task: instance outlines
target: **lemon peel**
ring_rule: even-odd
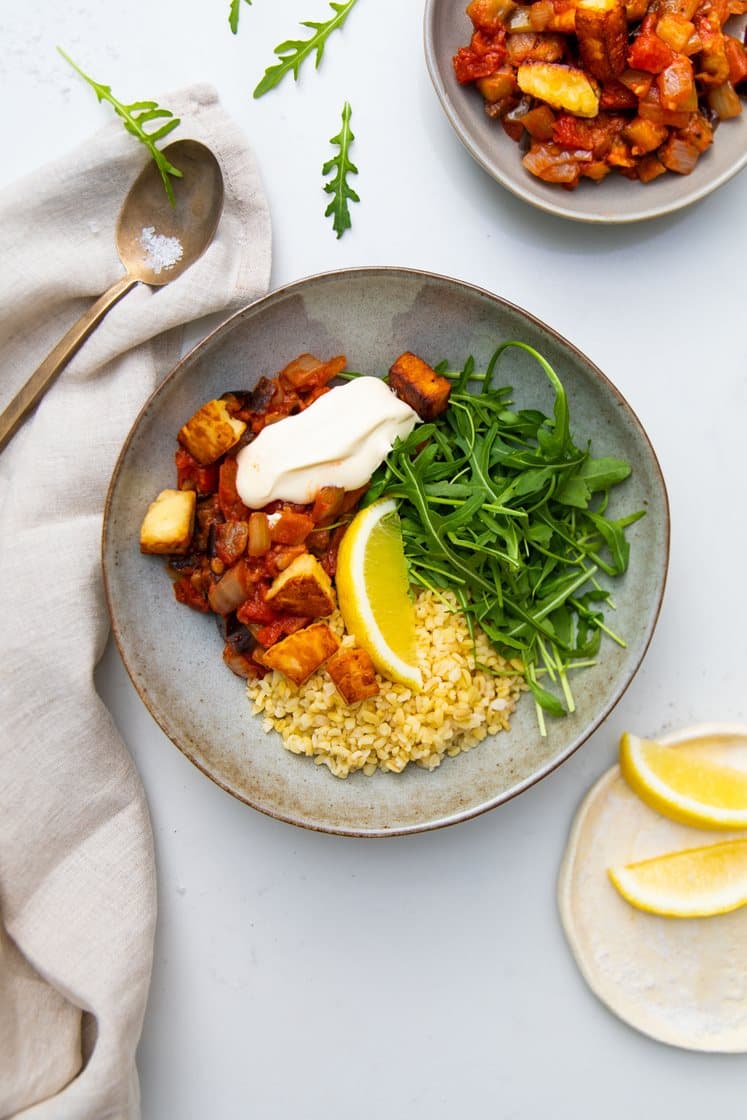
[[[417,690],[422,689],[422,674],[417,664],[414,610],[409,594],[409,584],[400,524],[395,499],[382,499],[358,512],[343,537],[338,554],[336,580],[339,607],[348,631],[369,654],[380,673],[388,678]]]
[[[622,896],[632,905],[641,910],[662,916],[685,918],[708,917],[729,912],[747,904],[747,839],[737,839],[674,852],[609,870],[609,877]]]
[[[747,828],[747,772],[708,759],[691,755],[675,746],[669,746],[625,732],[620,741],[620,769],[627,783],[642,800],[652,808],[673,820],[707,829],[732,829]]]

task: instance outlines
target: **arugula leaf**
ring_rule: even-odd
[[[228,20],[231,30],[234,35],[237,34],[239,22],[241,0],[231,0]],[[250,5],[252,4],[252,0],[244,0],[244,2]]]
[[[332,179],[324,185],[324,190],[333,196],[325,212],[325,216],[333,216],[333,227],[339,239],[347,229],[351,228],[351,219],[348,205],[348,201],[359,202],[359,197],[346,180],[349,174],[357,174],[357,168],[349,158],[349,148],[354,139],[354,135],[350,127],[351,108],[346,100],[342,110],[342,125],[339,133],[329,141],[340,149],[338,154],[329,159],[322,167],[322,175],[326,176],[334,172]]]
[[[630,547],[624,531],[643,514],[642,510],[616,519],[605,516],[610,490],[630,475],[630,466],[620,459],[592,457],[591,449],[577,447],[572,437],[566,391],[550,364],[528,344],[511,340],[498,346],[483,374],[477,372],[472,357],[454,374],[443,364],[440,371],[453,381],[448,409],[432,422],[417,426],[405,440],[398,441],[374,477],[363,504],[382,496],[394,497],[398,504],[406,556],[412,581],[425,587],[453,590],[470,624],[478,623],[499,653],[522,660],[527,685],[534,698],[540,731],[545,734],[545,714],[556,718],[575,709],[567,673],[593,662],[603,635],[624,646],[624,641],[606,623],[603,608],[613,608],[608,590],[598,583],[599,573],[616,578],[627,569]],[[525,351],[541,365],[555,393],[552,417],[534,409],[513,410],[510,387],[493,388],[491,383],[499,357],[511,346]]]
[[[286,40],[274,48],[274,52],[281,61],[268,68],[253,93],[254,98],[259,98],[279,84],[288,73],[293,73],[294,80],[298,80],[298,76],[301,65],[311,54],[316,53],[315,68],[319,67],[327,40],[331,33],[342,26],[357,0],[345,0],[341,2],[330,1],[330,6],[335,14],[326,22],[302,21],[301,26],[311,29],[315,34],[305,40]]]
[[[165,137],[179,125],[181,118],[176,118],[170,110],[159,107],[156,101],[142,101],[125,104],[121,102],[112,94],[111,87],[97,82],[85,73],[66,53],[62,48],[58,47],[58,52],[93,89],[99,102],[107,101],[123,122],[125,129],[143,143],[149,151],[160,173],[169,201],[175,206],[175,198],[170,177],[181,178],[183,174],[156,146],[157,142]],[[146,131],[146,126],[156,121],[163,122],[153,131]]]

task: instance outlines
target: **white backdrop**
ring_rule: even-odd
[[[672,508],[672,561],[662,618],[644,665],[613,715],[568,763],[521,797],[482,818],[441,832],[396,840],[363,842],[310,833],[277,823],[233,801],[190,766],[160,732],[136,697],[115,651],[109,650],[99,673],[100,688],[138,764],[149,797],[157,843],[160,913],[151,999],[139,1056],[144,1120],[300,1116],[308,1120],[376,1120],[384,1116],[434,1120],[487,1114],[518,1120],[677,1115],[682,1120],[743,1107],[746,1057],[692,1055],[653,1043],[613,1018],[587,990],[567,950],[554,906],[556,874],[574,810],[592,780],[613,761],[622,729],[653,735],[695,722],[746,718],[747,617],[742,572],[745,553],[743,427],[747,403],[743,301],[747,237],[744,173],[689,211],[638,226],[594,229],[547,216],[506,194],[469,159],[444,119],[424,68],[421,5],[413,0],[359,0],[343,31],[332,36],[321,67],[255,101],[251,94],[280,40],[297,36],[299,20],[328,18],[323,0],[242,3],[239,35],[228,31],[226,0],[136,0],[124,5],[43,1],[0,6],[0,91],[4,108],[1,184],[32,170],[90,134],[111,116],[53,49],[58,44],[124,100],[158,97],[195,80],[212,81],[254,147],[268,192],[274,224],[273,287],[326,268],[392,263],[447,273],[491,289],[548,322],[588,354],[620,388],[650,433],[667,480]],[[345,98],[352,104],[359,205],[352,206],[353,229],[337,242],[332,231],[320,174]]]

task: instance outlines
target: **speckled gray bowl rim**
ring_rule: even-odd
[[[630,189],[641,186],[618,176],[597,184],[582,182],[573,194],[584,191],[584,198],[589,200],[589,209],[575,209],[563,203],[563,197],[568,195],[564,188],[542,183],[526,172],[521,163],[518,144],[503,136],[498,138],[501,144],[506,140],[507,160],[485,149],[476,136],[476,115],[484,111],[468,95],[470,91],[462,87],[462,100],[453,98],[444,76],[444,68],[452,76],[451,57],[442,58],[436,48],[435,22],[439,10],[447,3],[452,9],[454,0],[426,0],[423,27],[425,59],[430,78],[445,114],[461,143],[480,166],[501,185],[525,202],[548,213],[585,223],[611,225],[644,221],[674,213],[702,199],[726,183],[747,165],[747,143],[738,151],[736,157],[695,187],[688,187],[688,177],[671,174],[641,188],[646,191],[642,206],[632,206],[635,196]],[[622,208],[615,211],[609,189],[611,185],[618,186],[618,182],[627,186]],[[744,132],[747,128],[747,108],[739,119],[724,122],[723,128],[733,124]],[[715,136],[713,146],[704,158],[719,159],[719,135]],[[463,40],[454,44],[453,51],[468,41],[470,25],[465,15],[465,34]],[[652,202],[664,190],[669,197]],[[465,3],[458,3],[455,8],[464,14]],[[700,160],[699,165],[707,170],[713,165]],[[744,17],[737,17],[737,26],[744,26]]]
[[[394,266],[361,266],[315,273],[273,290],[236,311],[212,330],[182,357],[151,394],[137,416],[118,456],[107,493],[103,517],[101,551],[104,590],[114,638],[127,673],[142,702],[162,731],[197,769],[232,797],[277,820],[313,831],[358,838],[380,838],[417,834],[450,826],[476,817],[514,798],[554,771],[588,740],[617,704],[635,676],[649,647],[659,617],[667,580],[670,543],[670,507],[665,481],[655,450],[637,415],[617,388],[594,362],[561,334],[524,309],[486,289],[463,280],[424,270]],[[661,560],[661,578],[657,589],[649,630],[639,648],[638,654],[603,706],[564,751],[519,783],[489,799],[444,816],[388,828],[352,828],[307,820],[272,808],[233,789],[218,775],[202,765],[170,729],[166,718],[146,687],[141,684],[128,656],[128,642],[120,627],[110,581],[106,556],[111,510],[118,479],[141,421],[165,387],[179,377],[199,353],[209,349],[235,320],[311,285],[333,279],[341,280],[351,276],[376,278],[390,276],[419,279],[450,285],[494,303],[524,318],[589,367],[633,422],[646,449],[658,484],[665,519]],[[313,765],[311,759],[300,759],[304,764]],[[341,781],[330,774],[329,781]],[[399,775],[389,775],[395,782]]]

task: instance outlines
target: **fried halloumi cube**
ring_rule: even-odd
[[[205,403],[179,431],[178,440],[202,466],[211,464],[236,444],[246,429],[246,423],[232,416],[229,412],[225,401],[216,399]]]
[[[141,526],[140,535],[140,552],[151,554],[183,554],[189,550],[193,534],[196,505],[196,493],[192,490],[164,489],[149,506]]]
[[[262,664],[272,669],[276,669],[299,686],[339,648],[339,639],[325,623],[318,622],[299,630],[274,644],[262,653]]]
[[[413,353],[406,352],[399,356],[389,371],[389,383],[397,396],[417,412],[421,419],[427,421],[433,419],[446,409],[452,384],[445,378],[436,373],[430,365]]]
[[[379,693],[379,686],[376,679],[374,665],[369,655],[364,649],[355,647],[341,648],[329,658],[326,668],[337,689],[347,704],[353,704]]]
[[[304,552],[293,560],[286,569],[276,577],[266,595],[266,602],[275,609],[299,616],[314,618],[329,616],[336,607],[335,593],[329,577],[317,559],[308,552]]]
[[[578,40],[581,59],[586,70],[599,81],[605,82],[617,77],[625,70],[628,45],[628,31],[627,14],[623,0],[577,0],[575,22],[575,29]]]
[[[559,63],[528,62],[520,66],[517,73],[517,81],[520,89],[527,94],[545,102],[553,108],[563,109],[580,117],[593,117],[597,115],[599,104],[599,93],[588,76],[580,69]]]

